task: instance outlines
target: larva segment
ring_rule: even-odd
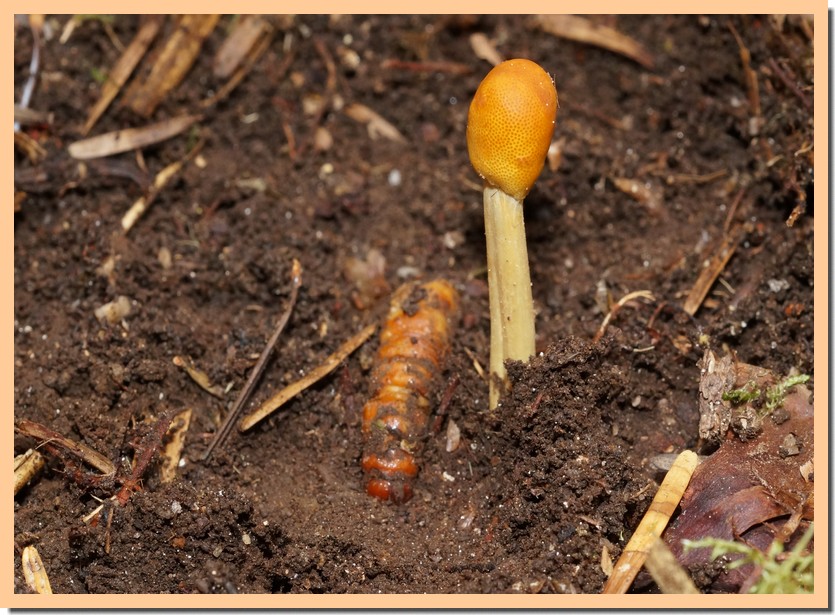
[[[374,393],[363,409],[363,430],[365,442],[362,467],[369,476],[366,486],[366,493],[381,500],[398,503],[407,501],[413,494],[412,481],[419,471],[414,454],[427,427],[430,411],[429,394],[448,352],[452,321],[458,307],[458,295],[450,283],[444,280],[435,280],[421,285],[407,284],[396,291],[380,340],[380,345],[372,375]]]

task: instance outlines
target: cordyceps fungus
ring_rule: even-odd
[[[467,140],[471,164],[484,180],[484,202],[491,331],[490,358],[490,407],[495,409],[506,378],[504,360],[511,359],[527,362],[535,352],[534,312],[523,217],[522,203],[542,169],[554,130],[558,106],[557,92],[552,78],[536,63],[526,59],[514,59],[503,62],[492,69],[479,85],[469,109]]]

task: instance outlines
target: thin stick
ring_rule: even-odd
[[[215,449],[225,440],[244,405],[249,398],[263,371],[280,335],[286,326],[295,304],[302,281],[301,275],[302,269],[299,261],[294,258],[292,266],[292,282],[291,295],[287,306],[275,328],[267,344],[261,354],[246,383],[242,389],[213,440],[203,455],[202,460],[207,460]]]
[[[725,234],[724,238],[718,249],[712,256],[707,266],[703,269],[694,285],[689,292],[683,305],[684,311],[691,316],[695,315],[715,281],[721,273],[735,251],[743,233],[743,225],[737,225]]]
[[[348,340],[341,346],[322,363],[305,376],[284,388],[254,411],[242,419],[239,425],[239,431],[243,432],[248,430],[256,424],[268,416],[298,394],[311,386],[330,373],[348,356],[371,336],[376,329],[376,325],[372,323]]]
[[[698,457],[693,451],[685,450],[678,456],[662,482],[650,506],[617,562],[614,571],[605,584],[602,594],[622,594],[626,592],[643,565],[655,540],[660,537],[683,494],[698,463]]]
[[[646,290],[632,292],[625,295],[615,304],[605,317],[593,339],[593,343],[597,343],[604,335],[610,321],[620,309],[630,301],[637,299],[644,299],[650,302],[656,301],[651,291]]]
[[[103,476],[114,476],[116,472],[116,467],[110,460],[90,447],[82,443],[69,439],[41,424],[25,419],[20,419],[15,426],[16,431],[40,441],[45,444],[50,444],[64,450],[98,470]]]
[[[192,160],[201,150],[205,141],[201,139],[183,158],[168,165],[157,174],[148,192],[137,200],[125,214],[122,218],[121,225],[124,233],[128,232],[136,222],[147,210],[161,191],[170,180],[174,176],[181,170],[183,166]]]

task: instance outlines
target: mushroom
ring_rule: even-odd
[[[506,388],[505,360],[510,359],[527,362],[535,352],[534,312],[523,217],[522,203],[542,169],[554,130],[558,106],[557,92],[552,78],[536,63],[526,59],[512,59],[495,66],[481,82],[470,105],[467,129],[467,142],[471,164],[484,181],[483,200],[484,204],[491,331],[490,356],[490,408],[496,407],[502,389]]]

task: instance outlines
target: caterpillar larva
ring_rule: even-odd
[[[365,489],[369,495],[396,503],[405,502],[412,497],[412,481],[419,471],[414,453],[427,426],[430,412],[429,391],[440,370],[448,350],[453,317],[457,310],[459,296],[451,284],[443,279],[420,284],[407,284],[396,291],[380,340],[380,346],[372,375],[375,393],[363,408],[363,428],[365,443],[361,467],[370,475]]]

